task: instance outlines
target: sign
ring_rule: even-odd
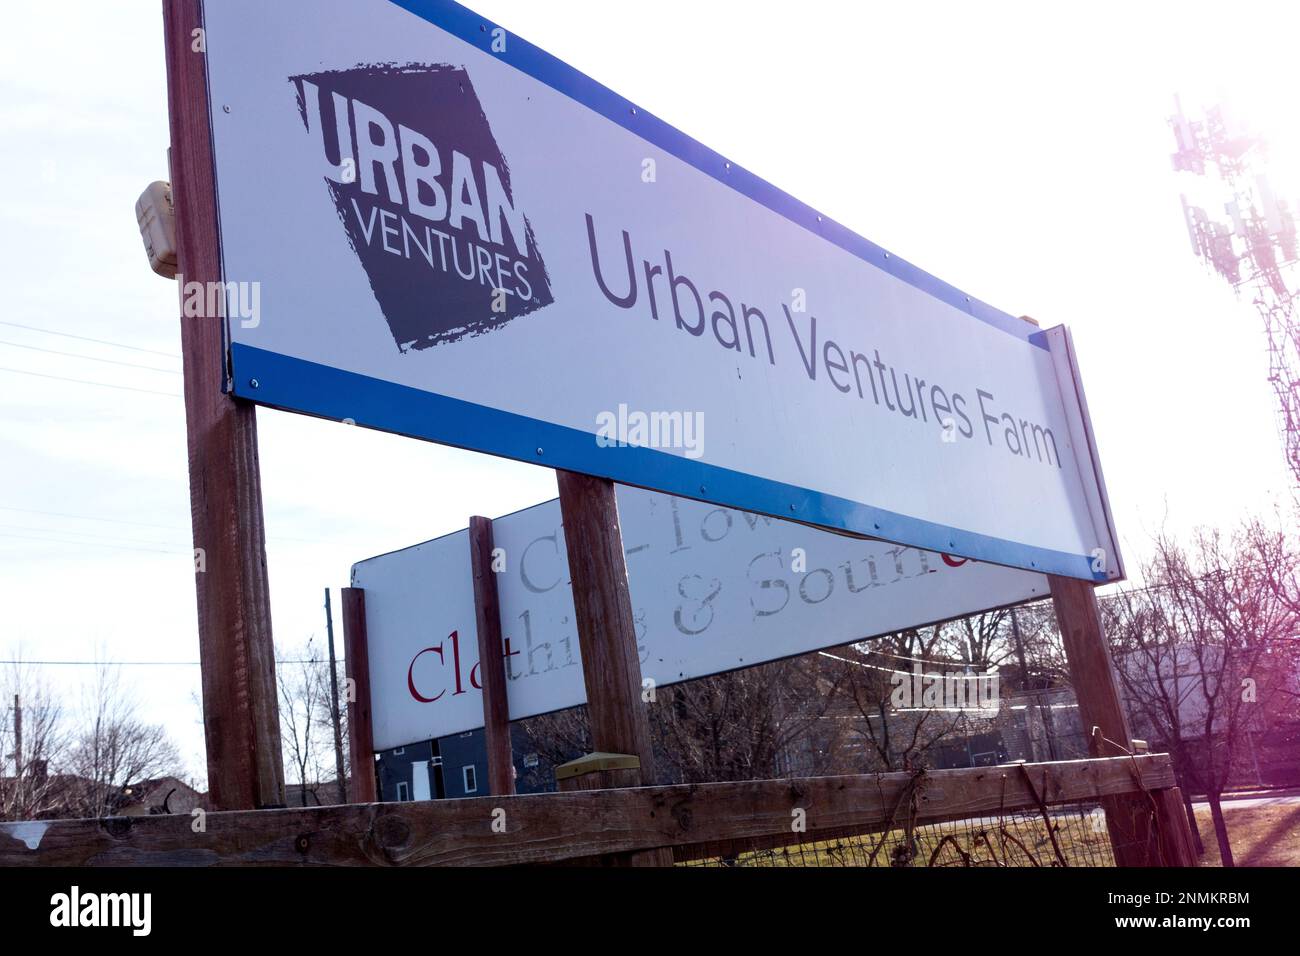
[[[1080,384],[1063,329],[1045,332],[969,296],[834,222],[497,25],[448,0],[227,0],[205,4],[205,33],[232,391],[252,401],[804,522],[1011,566],[1101,580],[1123,575]]]
[[[880,542],[859,540],[793,523],[622,486],[617,492],[642,675],[660,686],[1048,596],[1046,576]],[[365,590],[374,739],[378,750],[482,727],[483,717],[468,532],[463,531],[354,564],[351,583]],[[559,505],[556,499],[493,521],[510,716],[519,719],[585,703],[586,697]]]

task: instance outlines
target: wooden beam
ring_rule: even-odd
[[[718,841],[791,837],[792,810],[803,809],[809,829],[798,838],[807,843],[836,834],[874,832],[893,822],[900,799],[914,790],[918,796],[917,823],[1037,809],[1039,794],[1049,805],[1135,791],[1137,775],[1152,789],[1174,786],[1169,756],[1161,755],[1037,764],[929,772],[918,788],[911,773],[822,777],[394,803],[206,814],[204,832],[194,833],[189,815],[0,824],[0,866],[41,864],[70,866],[161,865],[499,865],[549,863],[674,847],[693,848]],[[493,827],[504,810],[505,833]]]
[[[469,521],[470,558],[474,588],[480,672],[490,795],[510,795],[515,793],[515,784],[508,702],[507,680],[498,593],[497,574],[493,566],[494,539],[491,519],[474,515]]]
[[[181,319],[186,416],[209,796],[215,808],[244,809],[284,805],[284,790],[255,413],[252,405],[234,400],[222,391],[226,366],[222,316]],[[206,81],[205,53],[193,51],[195,33],[202,25],[199,0],[163,0],[171,146],[171,173],[178,251],[178,284],[222,282]]]
[[[1062,638],[1082,726],[1094,741],[1093,755],[1099,757],[1115,756],[1133,749],[1127,717],[1121,699],[1104,633],[1093,583],[1079,579],[1049,574],[1049,585]],[[1113,853],[1118,864],[1124,866],[1141,866],[1149,863],[1147,844],[1155,825],[1150,801],[1117,798],[1103,802]]]
[[[365,612],[364,589],[350,587],[341,589],[344,636],[345,671],[349,681],[348,696],[348,730],[351,771],[349,786],[349,799],[354,803],[372,803],[378,801],[374,753],[368,649]]]
[[[641,698],[641,675],[614,484],[610,480],[564,471],[557,471],[562,521],[566,544],[585,685],[593,751],[635,755],[640,759],[640,782],[654,781],[653,758],[648,719]]]

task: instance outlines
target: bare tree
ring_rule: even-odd
[[[771,778],[795,771],[814,774],[827,772],[842,759],[843,722],[828,719],[837,694],[838,671],[815,653],[657,688],[647,708],[659,782],[701,782]],[[540,757],[536,777],[543,781],[551,768],[591,749],[587,711],[584,706],[524,720],[519,725],[525,746]]]
[[[277,682],[279,691],[282,744],[286,763],[296,776],[299,787],[298,799],[302,806],[309,806],[309,796],[315,797],[317,803],[323,802],[317,792],[327,766],[333,767],[335,763],[328,659],[320,655],[313,636],[303,646],[283,653],[277,648]]]
[[[20,662],[9,666],[0,677],[0,755],[13,762],[13,775],[7,778],[0,759],[0,820],[27,820],[50,816],[58,812],[62,801],[61,789],[49,771],[51,766],[57,767],[65,758],[67,747],[61,704],[56,696],[39,676]]]
[[[1107,602],[1118,673],[1133,714],[1170,752],[1180,776],[1207,795],[1223,865],[1235,864],[1221,805],[1222,794],[1246,755],[1246,733],[1266,725],[1294,704],[1287,696],[1295,677],[1294,647],[1300,601],[1294,589],[1299,556],[1285,534],[1251,521],[1227,538],[1217,530],[1200,530],[1186,546],[1164,533],[1156,538],[1154,556],[1144,569],[1147,587],[1127,589]]]
[[[964,710],[916,705],[900,713],[892,705],[895,688],[918,669],[925,673],[933,673],[940,662],[976,674],[985,673],[1005,662],[1014,653],[1007,637],[1008,611],[1000,610],[924,628],[912,628],[832,652],[842,667],[841,686],[858,718],[852,726],[862,738],[872,759],[870,769],[890,771],[924,766],[935,748],[971,730],[969,716]]]
[[[163,726],[147,723],[139,718],[136,699],[121,683],[119,666],[104,664],[97,668],[93,682],[85,692],[82,712],[78,715],[67,766],[72,778],[63,783],[69,811],[77,816],[98,817],[112,815],[119,806],[123,792],[130,784],[161,776],[179,774],[181,762],[178,751]]]
[[[841,675],[820,656],[811,654],[684,682],[658,689],[649,717],[662,777],[691,782],[772,778],[790,773],[817,774],[827,772],[840,758],[843,723],[830,718]]]

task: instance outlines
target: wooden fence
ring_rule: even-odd
[[[592,790],[543,794],[180,815],[0,824],[0,865],[276,865],[347,866],[506,865],[572,863],[617,865],[655,850],[657,859],[742,861],[761,848],[826,845],[849,837],[973,819],[992,832],[1008,814],[1042,822],[1039,846],[1056,845],[1060,808],[1105,805],[1113,833],[1116,807],[1141,803],[1140,829],[1125,833],[1129,848],[1148,865],[1194,865],[1187,822],[1167,754],[951,770]],[[1048,865],[1072,864],[1057,846],[1043,856]]]

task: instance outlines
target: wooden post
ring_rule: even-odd
[[[641,675],[614,484],[606,479],[557,470],[557,480],[583,669],[592,746],[599,756],[636,757],[637,766],[601,772],[597,783],[610,786],[636,786],[654,784],[653,754],[648,719],[641,698]],[[613,862],[620,865],[655,866],[672,865],[671,851],[653,850],[618,856]],[[585,786],[575,779],[573,786]]]
[[[1081,579],[1050,575],[1049,585],[1085,733],[1098,726],[1104,736],[1125,749],[1100,756],[1117,756],[1132,749],[1131,737],[1103,630],[1093,584]]]
[[[1155,802],[1156,831],[1160,856],[1158,865],[1165,866],[1188,867],[1197,866],[1199,862],[1188,820],[1186,816],[1180,789],[1176,786],[1152,790],[1151,795]]]
[[[1084,731],[1093,737],[1095,756],[1118,756],[1133,750],[1127,718],[1121,700],[1104,634],[1093,583],[1080,579],[1049,575],[1049,584]],[[1102,800],[1116,864],[1120,866],[1141,866],[1149,863],[1145,843],[1154,826],[1150,801],[1140,797],[1116,797]],[[1101,742],[1102,736],[1111,744]]]
[[[496,574],[493,565],[494,539],[491,519],[474,515],[469,521],[470,558],[474,588],[482,696],[490,794],[495,796],[515,794],[515,784],[508,704],[507,680]]]
[[[584,675],[593,751],[634,755],[640,759],[641,783],[654,782],[653,763],[648,721],[641,700],[641,676],[614,485],[610,480],[557,470],[559,494]]]
[[[225,368],[222,317],[181,318],[184,384],[209,794],[214,809],[230,810],[284,805],[284,789],[254,406],[233,399],[222,392]],[[171,144],[171,176],[176,219],[178,282],[210,283],[223,281],[218,245],[213,161],[209,129],[205,53],[193,49],[202,22],[198,0],[165,0],[163,5]]]
[[[345,671],[350,683],[348,697],[348,729],[351,770],[349,797],[350,803],[373,803],[378,801],[377,792],[371,706],[371,697],[364,597],[364,589],[350,587],[341,589],[344,637]]]

